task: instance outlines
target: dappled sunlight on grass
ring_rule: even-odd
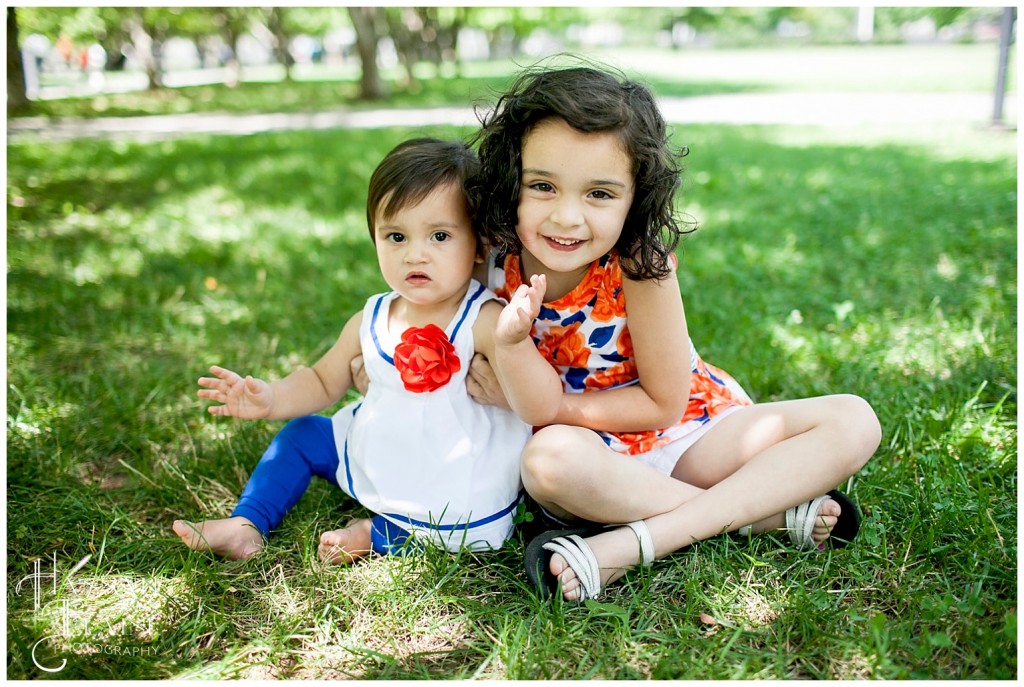
[[[59,598],[43,608],[36,617],[49,625],[49,632],[66,642],[86,639],[92,642],[115,638],[149,641],[163,629],[174,625],[186,599],[195,594],[188,581],[182,576],[169,577],[138,574],[106,574],[101,576],[75,577],[62,586]]]
[[[939,317],[923,321],[919,319],[903,321],[885,331],[886,352],[881,358],[882,364],[894,372],[907,377],[919,375],[948,380],[956,369],[975,357],[991,355],[992,351],[978,323],[954,324]],[[859,329],[852,338],[855,343],[866,343],[872,338],[868,332]]]
[[[770,273],[784,273],[805,268],[808,262],[804,253],[799,246],[797,236],[791,232],[787,232],[783,238],[781,245],[765,246],[757,246],[747,243],[741,246],[740,253],[743,260],[750,264],[757,264]]]
[[[53,574],[43,562],[42,604],[35,610],[31,605],[9,610],[8,621],[17,637],[29,632],[42,638],[35,648],[38,664],[44,666],[65,666],[57,675],[62,678],[104,675],[115,665],[128,663],[136,666],[162,664],[171,657],[159,656],[153,646],[161,643],[194,615],[190,599],[196,599],[196,592],[185,575],[168,576],[138,572],[125,574],[107,573],[102,574],[76,573],[74,567],[70,575],[60,571],[56,594],[49,593],[50,580],[46,577]],[[109,676],[124,677],[130,673],[115,670]],[[88,559],[80,563],[89,566]]]
[[[260,600],[266,608],[266,614],[269,619],[279,618],[295,622],[305,620],[315,607],[315,593],[305,585],[299,585],[289,579],[282,564],[273,567],[268,574],[272,579],[268,585],[260,594]]]
[[[303,655],[301,677],[316,677],[319,671],[352,677],[372,677],[383,667],[402,663],[414,656],[439,656],[463,648],[471,636],[463,611],[432,590],[424,577],[423,563],[415,557],[408,558],[372,556],[346,568],[324,567],[318,575],[317,600],[308,608],[306,617],[312,620],[308,636],[304,637],[296,653]]]
[[[1016,292],[1012,257],[998,247],[1013,242],[1014,215],[995,211],[995,207],[1014,208],[1013,168],[1000,157],[988,163],[944,156],[948,151],[890,144],[875,149],[834,143],[844,136],[832,136],[803,147],[796,138],[807,130],[782,127],[716,128],[680,127],[690,148],[683,206],[701,221],[698,231],[683,241],[680,277],[692,337],[703,357],[735,374],[760,401],[776,397],[770,377],[795,374],[818,383],[819,393],[879,385],[878,373],[902,377],[917,370],[942,373],[948,357],[992,356],[999,323]],[[827,382],[837,374],[836,363],[849,367],[854,386],[834,387]],[[746,153],[741,160],[717,152],[743,138]],[[729,294],[733,302],[723,308],[703,291],[708,286]],[[946,321],[941,326],[927,321],[936,303]],[[783,361],[774,359],[770,340],[786,353]],[[877,351],[884,361],[882,370],[868,351]],[[947,335],[951,340],[949,354],[942,351]],[[892,186],[894,179],[904,179],[899,190]],[[745,351],[732,359],[729,349]]]
[[[66,402],[43,406],[29,406],[17,387],[8,386],[8,405],[7,430],[21,437],[51,433],[53,429],[53,425],[57,419],[70,417],[78,413],[79,409],[76,404]]]
[[[893,123],[879,124],[866,123],[855,127],[840,128],[824,127],[788,127],[780,128],[774,138],[779,144],[797,147],[843,144],[866,147],[897,143],[901,145],[919,147],[936,160],[949,161],[965,159],[976,160],[997,160],[1016,155],[1017,145],[1016,132],[997,129],[986,126],[985,115],[990,113],[979,112],[976,125],[938,122],[923,126]]]
[[[746,579],[735,579],[728,577],[717,584],[714,590],[707,595],[707,611],[701,615],[700,620],[708,632],[713,633],[739,627],[749,630],[772,624],[784,611],[787,595],[774,576],[765,577],[766,567],[762,566],[749,569]]]
[[[819,362],[805,355],[812,352],[813,341],[807,335],[813,336],[812,332],[800,332],[800,326],[803,322],[803,315],[799,310],[793,309],[782,323],[776,323],[771,326],[772,339],[771,340],[775,347],[795,356],[802,352],[805,354],[804,359],[800,363],[812,365],[811,371],[816,372],[821,370]]]

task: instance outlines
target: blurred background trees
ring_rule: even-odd
[[[150,90],[164,87],[167,72],[184,69],[218,69],[217,76],[229,85],[237,83],[243,68],[271,64],[283,66],[283,78],[290,79],[297,64],[355,64],[360,71],[361,96],[369,100],[388,97],[388,89],[379,72],[382,66],[402,68],[402,89],[417,90],[416,64],[428,63],[444,73],[457,74],[463,61],[539,56],[563,50],[628,45],[656,46],[674,50],[751,45],[873,42],[992,41],[998,39],[1001,8],[685,7],[388,7],[8,7],[8,107],[24,108],[37,96],[42,79],[62,75],[91,81],[101,91],[105,73],[127,71],[144,73]],[[11,76],[20,69],[24,86]]]

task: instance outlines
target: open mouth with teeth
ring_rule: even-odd
[[[571,250],[583,244],[585,242],[579,239],[572,239],[557,237],[545,237],[546,242],[551,246],[558,250]]]

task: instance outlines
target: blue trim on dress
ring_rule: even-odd
[[[465,302],[463,311],[461,316],[454,328],[449,338],[450,342],[454,345],[454,341],[460,328],[465,321],[469,313],[472,304],[482,295],[486,288],[484,285],[480,284],[476,292]]]
[[[370,327],[370,335],[380,356],[389,364],[394,365],[394,359],[383,351],[376,330],[381,306],[384,301],[391,293],[379,296],[374,306],[371,318]],[[468,316],[472,304],[482,296],[486,289],[483,284],[479,284],[479,288],[464,302],[462,312],[448,340],[453,344],[459,330],[466,320]]]
[[[450,531],[458,529],[472,529],[495,521],[504,517],[516,509],[521,499],[518,494],[516,498],[510,505],[498,512],[482,519],[463,524],[443,525],[438,525],[434,523],[417,520],[410,517],[392,513],[382,513],[385,517],[397,520],[415,526],[432,529],[439,531]]]
[[[378,339],[376,330],[378,317],[381,305],[385,299],[390,294],[384,294],[379,296],[373,310],[370,325],[370,331],[371,337],[376,347],[378,352],[385,361],[394,366],[394,359],[384,352]]]
[[[354,499],[358,501],[353,484],[352,474],[350,468],[347,431],[343,447],[343,457],[347,483],[349,490],[349,495]],[[363,402],[359,402],[353,409],[352,414],[352,419],[350,422],[354,421],[355,414],[361,406]]]

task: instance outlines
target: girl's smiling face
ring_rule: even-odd
[[[591,263],[611,251],[620,237],[634,194],[634,180],[631,160],[618,136],[611,132],[585,133],[573,128],[560,118],[553,117],[540,122],[523,138],[521,182],[517,231],[523,246],[524,266],[531,273],[545,272],[549,277],[549,300],[558,297],[560,291],[568,292],[582,277]]]

